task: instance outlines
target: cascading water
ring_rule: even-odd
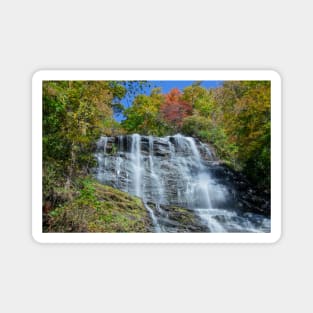
[[[150,207],[147,203],[145,195],[147,194],[144,191],[145,189],[142,182],[142,177],[144,176],[145,168],[142,164],[141,145],[141,139],[139,135],[135,133],[132,137],[132,141],[130,157],[132,166],[133,168],[133,179],[134,185],[133,189],[134,191],[134,195],[135,195],[142,198],[147,209],[150,215],[154,225],[155,229],[156,232],[160,232],[161,229],[152,209]]]
[[[142,173],[141,160],[140,141],[140,137],[138,134],[134,134],[132,138],[131,154],[130,154],[132,162],[133,172],[134,192],[135,196],[142,197],[142,192],[141,179]]]
[[[270,219],[262,215],[247,211],[238,205],[234,196],[235,192],[227,180],[215,177],[214,173],[218,165],[213,152],[208,146],[190,137],[186,137],[179,134],[162,138],[133,134],[133,135],[113,137],[102,137],[98,142],[98,147],[96,155],[98,160],[98,166],[96,176],[99,181],[140,197],[149,213],[154,226],[153,232],[193,231],[222,232],[270,232]],[[199,228],[182,228],[176,215],[171,214],[173,209],[180,213],[179,208],[184,208],[195,216],[194,222],[199,224]]]

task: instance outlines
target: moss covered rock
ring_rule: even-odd
[[[103,185],[92,179],[85,179],[82,183],[80,190],[79,195],[70,202],[50,212],[48,222],[44,228],[44,232],[102,232],[106,233],[127,232],[150,232],[152,228],[152,223],[148,213],[140,199],[121,191],[105,185]]]

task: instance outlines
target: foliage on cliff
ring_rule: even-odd
[[[105,81],[45,81],[43,84],[43,198],[53,197],[55,189],[63,186],[69,189],[73,179],[78,175],[87,173],[89,168],[95,165],[92,153],[93,147],[100,134],[105,134],[110,135],[120,131],[120,126],[112,117],[113,111],[116,101],[124,96],[126,91],[122,85]]]

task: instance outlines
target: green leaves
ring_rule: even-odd
[[[168,127],[165,121],[161,118],[160,111],[160,107],[164,100],[164,96],[160,94],[158,90],[152,90],[151,96],[143,95],[138,95],[135,99],[132,106],[128,108],[123,112],[126,119],[121,123],[125,130],[129,133],[138,133],[147,135],[151,135],[162,136],[168,131]]]
[[[115,127],[119,127],[113,118],[113,108],[115,99],[120,99],[125,95],[126,89],[122,83],[106,81],[43,81],[43,163],[44,173],[50,176],[44,177],[44,189],[43,193],[45,198],[51,198],[58,186],[70,182],[78,175],[82,173],[87,173],[89,168],[95,165],[94,158],[92,153],[95,141],[99,138],[100,134],[104,134],[109,135],[113,133]],[[57,163],[58,169],[53,168]]]
[[[217,109],[214,119],[217,129],[223,130],[225,134],[225,139],[221,142],[215,141],[216,146],[223,151],[224,156],[235,168],[243,170],[255,183],[264,187],[269,188],[270,176],[270,132],[271,128],[270,119],[270,81],[228,81],[221,87],[215,90],[213,94],[215,103],[214,105]]]

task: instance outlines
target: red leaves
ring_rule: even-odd
[[[184,118],[191,115],[192,113],[192,106],[187,102],[182,99],[182,95],[178,88],[173,88],[169,93],[165,95],[165,102],[161,105],[160,110],[161,113],[163,117],[167,122],[175,124],[173,126],[181,127]]]

